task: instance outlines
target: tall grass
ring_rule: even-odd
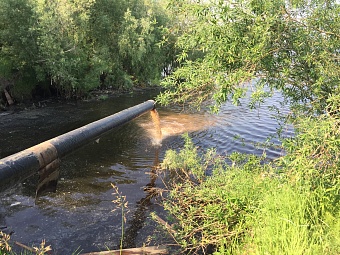
[[[113,212],[117,210],[119,210],[121,215],[121,231],[120,246],[119,244],[120,250],[120,255],[123,253],[123,245],[125,226],[126,220],[126,216],[129,212],[128,203],[125,196],[121,193],[116,185],[112,184],[111,185],[113,189],[113,194],[115,197],[115,198],[112,202],[117,206],[111,211]]]
[[[7,234],[0,231],[0,255],[17,255],[17,253],[12,250],[12,248],[10,244],[10,235]],[[43,255],[48,254],[48,252],[52,250],[52,249],[50,245],[46,246],[46,242],[43,239],[39,247],[32,246],[34,247],[30,248],[32,247],[24,247],[27,249],[23,252],[19,254],[24,255],[29,255],[33,254],[38,255]]]
[[[309,212],[318,210],[318,203],[313,198],[314,194],[307,190],[292,186],[288,182],[281,186],[273,185],[276,181],[271,181],[269,188],[263,195],[261,202],[249,222],[251,229],[251,235],[247,237],[245,243],[252,246],[252,254],[332,254],[328,252],[326,253],[328,242],[324,234],[326,230],[323,225],[315,224],[316,218],[314,218],[315,214]]]
[[[170,191],[163,204],[170,216],[166,229],[169,231],[184,253],[245,254],[340,254],[340,206],[339,202],[340,190],[340,151],[340,138],[339,123],[331,116],[323,116],[316,119],[301,119],[297,126],[298,133],[296,137],[283,143],[288,154],[274,163],[264,164],[262,158],[234,153],[223,159],[209,151],[204,156],[199,156],[192,142],[185,136],[186,143],[182,151],[167,151],[162,167],[170,172],[170,176],[181,176],[172,182],[168,181]]]

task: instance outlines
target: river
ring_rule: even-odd
[[[162,140],[157,139],[150,114],[145,114],[105,135],[97,141],[87,145],[62,159],[61,171],[56,194],[51,192],[35,199],[35,191],[37,175],[1,194],[0,211],[0,226],[5,227],[7,232],[13,232],[11,239],[27,245],[39,245],[43,238],[53,249],[53,254],[68,255],[76,251],[89,252],[119,248],[120,235],[122,224],[119,210],[113,211],[116,205],[111,201],[115,199],[111,183],[115,183],[128,202],[127,222],[125,228],[125,245],[130,247],[147,245],[148,236],[157,231],[156,225],[149,217],[150,212],[155,211],[162,215],[162,210],[154,199],[148,199],[148,192],[144,191],[144,187],[149,186],[163,187],[162,181],[153,174],[154,169],[162,159],[167,149],[180,149],[184,143],[180,135],[187,131],[194,142],[201,151],[214,146],[219,154],[227,154],[236,151],[261,155],[265,149],[259,143],[267,142],[267,136],[274,136],[279,127],[268,107],[274,105],[280,108],[281,96],[277,93],[257,110],[248,110],[246,99],[242,105],[237,107],[228,103],[223,105],[219,114],[213,116],[206,111],[198,113],[186,113],[179,107],[157,107],[163,136]],[[44,107],[32,107],[26,110],[0,113],[0,158],[4,157],[99,119],[155,97],[157,91],[150,90],[125,94],[103,100],[84,101],[76,103],[64,103],[50,102]],[[280,141],[272,138],[274,145],[265,150],[269,160],[276,158],[284,153],[279,147]],[[158,244],[163,242],[162,234],[156,235],[156,239],[149,244]],[[286,128],[283,133],[285,137],[293,135],[292,128]]]

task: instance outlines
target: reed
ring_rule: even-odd
[[[29,247],[20,243],[16,242],[13,242],[17,245],[24,249],[25,250],[19,254],[22,255],[42,255],[49,254],[49,253],[52,249],[50,245],[46,246],[46,242],[43,239],[39,247],[33,246],[34,247]],[[14,252],[10,244],[10,235],[7,234],[0,231],[0,255],[16,255],[19,253]]]
[[[117,209],[120,210],[121,218],[121,231],[120,246],[119,244],[120,250],[120,254],[122,254],[123,250],[123,245],[125,226],[126,220],[126,216],[129,211],[128,206],[128,201],[126,201],[126,196],[122,195],[117,186],[113,184],[111,184],[111,185],[113,189],[113,194],[115,197],[116,198],[112,201],[116,206],[116,208],[111,211],[113,212],[117,210]]]

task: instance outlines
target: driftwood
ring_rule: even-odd
[[[105,251],[97,252],[85,253],[79,255],[143,255],[164,254],[168,254],[168,252],[166,248],[166,246],[151,246],[149,247],[133,248],[118,250]],[[14,243],[18,246],[36,254],[37,252],[36,250],[30,247],[19,242],[15,241]]]
[[[34,249],[30,247],[16,241],[13,243],[20,247],[25,249],[31,252],[36,253]]]
[[[10,95],[6,89],[4,89],[4,93],[6,98],[9,105],[12,105],[14,103]]]
[[[168,254],[168,252],[166,248],[166,246],[151,246],[149,247],[133,248],[118,250],[104,251],[98,252],[84,253],[80,255],[139,255],[158,254]]]
[[[0,76],[0,91],[3,91],[5,95],[7,101],[9,105],[12,105],[14,102],[12,98],[6,88],[11,86],[13,83],[14,82],[13,79],[7,79]]]

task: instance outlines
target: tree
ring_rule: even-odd
[[[16,84],[12,90],[12,94],[15,96],[19,94],[23,96],[30,94],[37,82],[34,66],[38,50],[36,43],[37,39],[37,33],[31,28],[36,21],[34,18],[34,13],[31,7],[30,1],[18,0],[7,0],[0,2],[0,67],[0,87],[7,88]]]
[[[168,60],[165,53],[169,49],[158,44],[162,41],[163,32],[163,28],[168,26],[168,18],[161,5],[156,1],[144,1],[137,0],[133,1],[97,1],[94,8],[92,19],[94,41],[99,44],[100,48],[107,49],[107,59],[115,66],[112,68],[108,68],[103,74],[105,86],[131,86],[134,84],[144,84],[158,83],[161,77],[161,73]]]
[[[339,55],[340,35],[340,1],[316,0],[280,0],[276,1],[256,0],[227,1],[223,0],[199,1],[181,0],[171,2],[170,9],[176,15],[183,18],[179,23],[177,47],[181,52],[178,56],[179,66],[172,75],[168,76],[163,84],[166,89],[157,99],[162,103],[190,103],[199,108],[205,101],[217,110],[222,103],[229,100],[237,103],[247,90],[251,90],[252,106],[276,90],[280,90],[293,109],[295,136],[283,141],[282,148],[287,154],[266,164],[263,158],[233,153],[225,158],[215,157],[209,151],[201,157],[197,155],[196,148],[186,141],[185,148],[179,152],[167,151],[162,167],[178,175],[181,181],[167,182],[170,192],[162,206],[170,213],[170,223],[163,224],[170,234],[183,250],[193,254],[204,253],[209,249],[216,254],[338,254],[340,249],[339,235],[340,225],[339,217],[340,185],[340,128],[340,95],[339,91],[340,69]],[[196,168],[202,171],[199,177],[195,176]],[[205,166],[209,166],[209,173],[205,174]]]
[[[88,42],[88,34],[89,26],[88,22],[91,8],[94,3],[94,0],[81,0],[73,1],[59,0],[53,1],[35,0],[33,7],[38,23],[33,27],[39,34],[37,44],[39,48],[39,57],[38,62],[41,65],[36,65],[36,69],[40,71],[41,79],[50,79],[52,84],[61,91],[61,93],[67,97],[77,94],[77,91],[83,92],[95,87],[98,85],[98,78],[100,74],[97,68],[92,68],[94,61],[91,46]]]
[[[56,89],[58,94],[68,98],[82,96],[87,92],[97,87],[130,88],[136,85],[148,85],[159,82],[163,70],[170,58],[168,54],[170,47],[160,47],[160,43],[163,37],[164,27],[168,26],[168,20],[167,15],[158,1],[138,0],[125,1],[119,0],[77,0],[73,1],[59,0],[52,1],[42,0],[5,0],[0,2],[0,80],[14,95],[17,90],[16,99],[20,98],[24,92],[29,97],[37,87],[47,91]]]
[[[304,106],[313,112],[322,112],[327,108],[328,100],[331,96],[339,93],[340,68],[339,64],[340,22],[340,7],[337,1],[320,1],[306,0],[286,1],[282,0],[276,1],[255,0],[249,1],[197,1],[184,0],[171,2],[170,10],[179,16],[185,17],[177,45],[181,52],[178,59],[182,65],[163,84],[168,90],[159,97],[159,101],[166,104],[170,102],[181,103],[188,101],[199,107],[202,102],[212,100],[215,110],[221,103],[231,99],[235,102],[244,95],[249,80],[256,80],[256,85],[253,89],[252,99],[258,102],[264,96],[268,95],[264,88],[281,90],[286,97],[293,103],[305,102]]]

